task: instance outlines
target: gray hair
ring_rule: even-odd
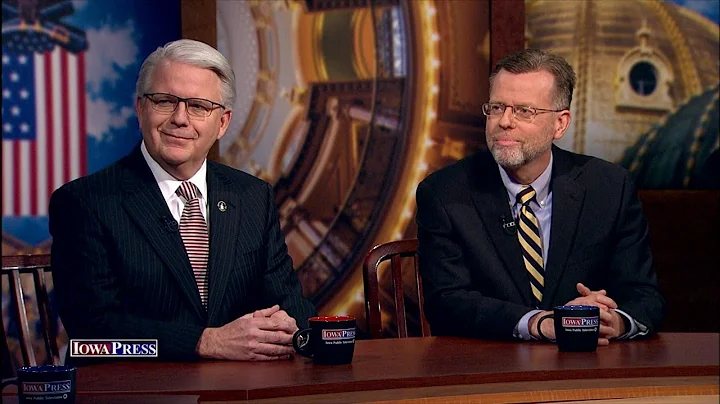
[[[570,108],[572,96],[576,81],[576,75],[572,68],[565,59],[560,56],[537,49],[525,49],[507,56],[498,62],[490,76],[490,87],[492,87],[494,78],[499,71],[503,69],[512,74],[518,74],[545,71],[553,75],[555,79],[554,87],[552,96],[553,102],[553,108],[557,110]]]
[[[158,48],[147,57],[141,66],[136,86],[137,95],[141,96],[149,91],[154,70],[158,65],[164,62],[172,62],[181,63],[213,71],[219,77],[221,84],[220,88],[221,102],[228,111],[232,109],[236,97],[235,76],[231,66],[223,55],[213,47],[198,41],[186,39],[176,40]]]

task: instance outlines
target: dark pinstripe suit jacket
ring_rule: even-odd
[[[203,308],[187,254],[176,226],[168,226],[167,221],[175,222],[138,146],[131,154],[103,170],[65,185],[53,193],[50,203],[50,231],[53,237],[52,252],[52,271],[59,312],[70,338],[137,338],[158,339],[159,358],[166,360],[194,360],[196,345],[204,328],[221,326],[249,312],[278,304],[303,327],[316,312],[312,304],[302,296],[301,286],[293,268],[279,224],[271,186],[251,175],[208,160],[208,206],[210,222],[209,295],[207,311]],[[227,204],[226,212],[220,211],[217,206],[220,200]]]

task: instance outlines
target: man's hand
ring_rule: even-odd
[[[618,306],[614,300],[607,296],[607,293],[604,289],[599,291],[592,291],[580,282],[576,286],[578,292],[581,296],[570,301],[565,305],[583,305],[598,306],[601,310],[616,309]]]
[[[601,336],[605,335],[606,338],[610,339],[614,339],[624,335],[627,332],[625,328],[625,323],[623,319],[619,313],[614,310],[609,310],[610,317],[603,320],[602,311],[601,309],[601,321],[600,334]]]
[[[608,345],[610,339],[616,338],[625,334],[625,326],[620,314],[615,311],[618,307],[616,302],[608,296],[606,290],[592,291],[583,284],[579,282],[576,286],[578,292],[581,296],[567,303],[567,305],[588,305],[600,307],[600,314],[599,345]]]
[[[292,337],[297,328],[295,320],[290,317],[276,305],[267,309],[258,310],[253,313],[249,313],[219,328],[206,328],[199,340],[196,351],[201,357],[217,359],[258,361],[263,360],[277,360],[290,358],[294,352],[292,345]]]
[[[294,335],[294,334],[298,329],[295,319],[289,316],[284,310],[280,310],[279,304],[267,309],[258,310],[253,313],[245,315],[257,318],[267,317],[278,320],[287,323],[288,327],[294,330],[290,335]]]

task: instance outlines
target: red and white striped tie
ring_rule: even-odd
[[[208,294],[207,271],[209,252],[209,241],[207,225],[200,208],[199,189],[193,183],[186,181],[181,184],[175,193],[186,201],[181,217],[179,227],[180,233],[182,238],[197,282],[198,288],[203,305],[207,305]]]

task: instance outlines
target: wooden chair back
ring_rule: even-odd
[[[386,243],[375,246],[367,255],[364,262],[363,269],[367,328],[372,338],[383,338],[383,326],[381,317],[380,296],[381,291],[379,285],[378,268],[383,261],[390,260],[390,271],[392,283],[392,296],[390,296],[394,302],[398,338],[408,338],[408,327],[406,305],[403,283],[402,268],[403,260],[411,259],[415,284],[415,291],[418,297],[418,302],[420,329],[421,336],[430,336],[430,328],[424,314],[424,308],[421,278],[419,274],[417,246],[418,248],[418,239],[405,239]]]
[[[46,274],[51,271],[49,254],[36,255],[2,256],[2,277],[7,276],[8,282],[10,299],[9,308],[10,314],[16,320],[19,344],[22,355],[23,366],[35,366],[42,363],[38,363],[38,356],[33,347],[33,335],[26,305],[26,291],[21,280],[21,274],[32,274],[39,318],[42,326],[42,335],[50,364],[60,365],[60,358],[57,340],[58,329],[55,318],[51,314],[46,278]],[[8,338],[7,324],[3,324],[3,337]],[[4,341],[7,347],[8,343]]]

